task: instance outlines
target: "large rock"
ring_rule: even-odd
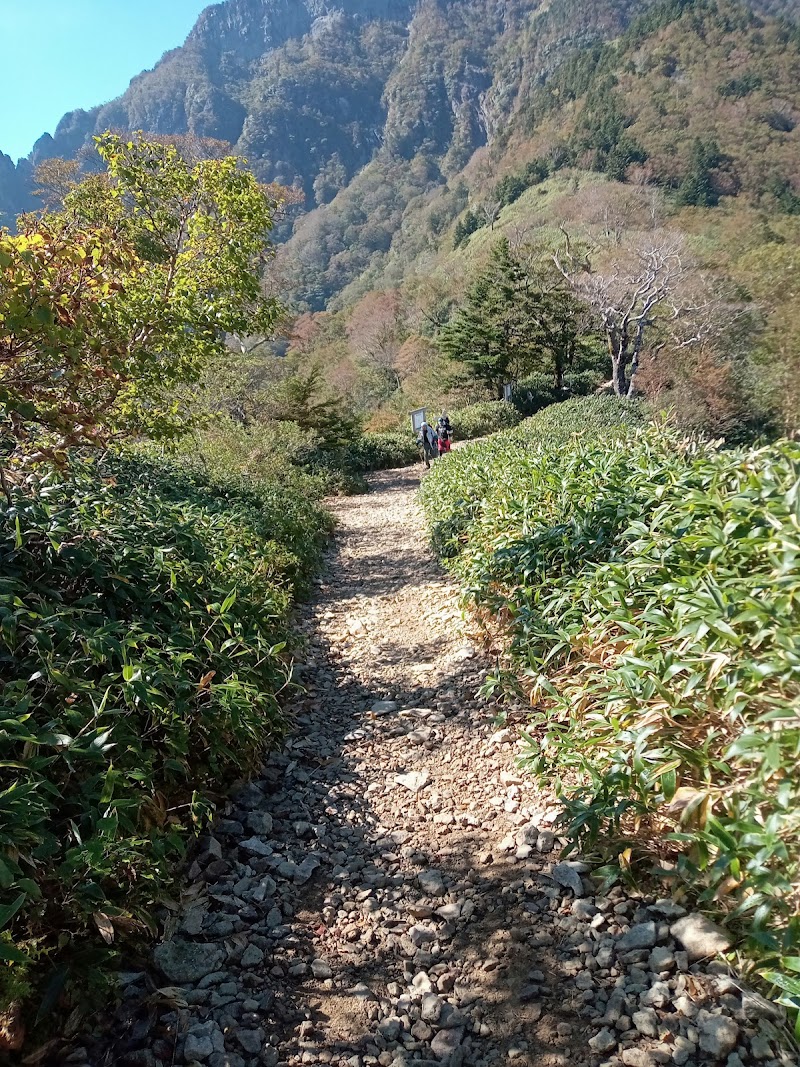
[[[219,969],[224,959],[224,950],[217,945],[182,941],[167,941],[158,946],[154,953],[154,959],[157,966],[169,981],[178,985],[194,983],[209,974]]]
[[[728,950],[732,945],[732,940],[727,932],[700,913],[694,912],[679,919],[670,926],[670,932],[684,947],[691,960],[696,960],[715,955]]]

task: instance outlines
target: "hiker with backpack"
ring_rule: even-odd
[[[430,461],[439,455],[439,439],[436,430],[424,421],[417,436],[417,442],[422,451],[422,459],[426,468],[430,469]]]
[[[452,431],[450,421],[446,411],[443,411],[437,422],[438,452],[440,457],[446,453],[450,453],[451,445]]]

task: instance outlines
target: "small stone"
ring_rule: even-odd
[[[418,994],[423,994],[433,992],[433,984],[430,978],[426,972],[422,971],[415,975],[412,981],[412,989]]]
[[[567,863],[559,863],[554,866],[550,873],[553,880],[563,887],[571,889],[576,897],[584,896],[584,890],[582,881],[579,873],[574,867]]]
[[[379,716],[385,716],[397,711],[398,705],[395,701],[387,700],[376,701],[371,707],[370,710],[373,715]]]
[[[303,885],[307,883],[320,865],[319,860],[312,856],[307,856],[294,872],[293,876],[293,880],[296,885]]]
[[[246,852],[252,855],[266,857],[273,855],[273,848],[258,837],[252,837],[240,842],[240,847]]]
[[[708,1016],[702,1019],[699,1014],[697,1024],[699,1032],[699,1044],[701,1049],[717,1060],[724,1060],[736,1047],[739,1036],[739,1028],[734,1020],[726,1016]]]
[[[224,952],[218,945],[194,942],[168,941],[157,946],[154,952],[154,960],[157,966],[169,981],[179,985],[193,983],[217,970],[224,958]]]
[[[198,936],[202,931],[206,914],[205,908],[193,908],[185,914],[180,924],[180,930],[190,936]]]
[[[551,831],[542,831],[539,835],[536,844],[537,851],[542,854],[546,854],[551,852],[554,850],[555,842],[555,834]]]
[[[693,1018],[697,1013],[697,1006],[691,998],[685,995],[674,998],[674,1006],[677,1012],[688,1018]]]
[[[507,743],[513,740],[513,735],[511,730],[507,728],[504,728],[492,734],[489,740],[491,744],[500,745]]]
[[[442,1013],[443,1002],[439,996],[431,993],[426,995],[423,999],[421,1009],[421,1016],[423,1020],[429,1023],[434,1023],[438,1022]]]
[[[781,1025],[785,1024],[786,1014],[785,1009],[750,989],[742,989],[742,1010],[746,1019],[750,1021],[764,1018]]]
[[[208,1060],[214,1053],[214,1047],[211,1037],[205,1033],[197,1033],[189,1032],[186,1037],[184,1048],[184,1056],[187,1061],[197,1060],[202,1061]]]
[[[441,872],[437,870],[429,869],[423,871],[418,874],[417,879],[418,884],[423,893],[429,896],[443,896],[446,890],[443,878]]]
[[[420,745],[428,741],[433,735],[433,728],[425,726],[423,727],[419,727],[407,734],[406,737],[410,743]]]
[[[263,836],[271,834],[273,830],[273,818],[268,812],[254,811],[249,813],[246,820],[248,828],[255,834]]]
[[[325,961],[321,959],[314,959],[311,964],[311,970],[314,977],[321,980],[331,978],[333,973],[331,966]]]
[[[643,992],[640,999],[642,1005],[658,1008],[665,1008],[671,1003],[672,995],[669,986],[666,982],[656,981],[651,986],[651,987]]]
[[[670,926],[670,932],[683,946],[691,960],[697,960],[727,951],[732,945],[732,940],[727,932],[700,913],[694,912],[679,919]]]
[[[582,920],[588,920],[594,917],[598,912],[597,906],[585,899],[577,899],[573,901],[571,910],[573,915]]]
[[[424,771],[413,771],[403,775],[399,775],[395,777],[394,781],[415,794],[420,792],[426,786],[430,780],[430,773],[425,769]]]
[[[249,945],[245,950],[241,958],[241,966],[246,969],[255,967],[263,963],[265,954],[261,949],[254,945]]]
[[[434,1032],[429,1025],[421,1020],[419,1020],[411,1026],[411,1034],[416,1040],[425,1042],[429,1041]]]
[[[636,949],[651,948],[656,944],[657,936],[656,924],[652,921],[635,925],[619,938],[616,944],[617,952],[625,952]]]
[[[251,1055],[256,1055],[261,1052],[264,1042],[264,1036],[262,1030],[235,1029],[236,1037],[240,1045],[245,1052]]]
[[[400,1019],[394,1016],[382,1020],[378,1027],[377,1031],[386,1041],[395,1041],[399,1036],[402,1029],[402,1024]]]
[[[628,1067],[655,1067],[655,1061],[650,1053],[640,1048],[633,1047],[622,1050],[622,1062]]]
[[[661,946],[657,946],[652,949],[648,962],[648,966],[651,971],[657,973],[672,970],[676,963],[673,951],[667,947]]]
[[[658,1017],[655,1011],[651,1007],[632,1013],[632,1022],[637,1031],[648,1037],[656,1037],[658,1034]]]
[[[438,1060],[449,1060],[454,1055],[461,1045],[465,1032],[463,1027],[458,1027],[439,1030],[435,1035],[431,1042],[431,1050]]]
[[[529,822],[518,831],[517,838],[518,844],[522,845],[535,846],[540,836],[540,831],[538,826],[534,822]]]
[[[613,1032],[607,1028],[603,1028],[599,1033],[589,1040],[588,1045],[595,1051],[602,1054],[609,1052],[617,1046],[617,1038]]]
[[[678,1036],[674,1039],[672,1059],[675,1064],[679,1067],[683,1067],[691,1057],[695,1055],[697,1048],[696,1043],[682,1036]]]
[[[752,1057],[756,1060],[764,1060],[773,1058],[773,1050],[771,1044],[764,1034],[760,1033],[756,1033],[750,1040],[750,1050]]]
[[[436,940],[436,931],[430,928],[420,924],[416,924],[408,929],[408,936],[413,945],[418,948],[431,943]]]

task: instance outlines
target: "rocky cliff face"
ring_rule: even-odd
[[[0,153],[0,226],[4,225],[4,220],[11,222],[16,215],[35,206],[36,202],[31,193],[32,166],[25,160],[21,161],[16,167],[13,161],[8,155]]]
[[[107,129],[140,130],[156,134],[191,134],[225,140],[247,155],[264,180],[300,181],[313,198],[315,181],[322,173],[336,173],[340,182],[369,159],[380,141],[385,111],[381,96],[391,68],[403,49],[413,0],[227,0],[204,10],[184,45],[165,54],[155,68],[136,77],[121,97],[99,108],[65,114],[53,135],[46,134],[35,143],[30,157],[15,168],[6,157],[0,168],[0,222],[29,205],[31,167],[49,157],[74,157],[93,135]]]
[[[31,205],[32,169],[45,158],[78,156],[94,135],[109,128],[165,135],[189,133],[228,142],[246,157],[261,179],[303,185],[310,205],[326,203],[375,156],[408,161],[421,154],[446,176],[457,173],[476,148],[498,136],[531,93],[577,48],[616,37],[632,19],[662,0],[525,0],[225,0],[204,10],[184,45],[165,54],[153,70],[138,75],[120,98],[98,108],[65,114],[52,136],[45,133],[17,166],[0,155],[0,225]],[[749,6],[783,15],[796,11],[796,0],[748,0]],[[704,0],[671,0],[675,9],[701,4]]]
[[[553,56],[578,32],[593,39],[599,32],[616,32],[628,19],[630,6],[645,7],[649,0],[598,0],[590,13],[572,11],[573,0],[334,0],[226,0],[204,10],[184,45],[165,54],[155,68],[136,77],[122,97],[95,109],[67,113],[54,132],[38,139],[29,158],[14,169],[7,160],[0,170],[0,209],[7,218],[30,204],[31,168],[48,157],[74,157],[93,135],[109,128],[158,134],[191,134],[227,141],[246,157],[262,179],[302,184],[310,201],[325,202],[380,149],[407,160],[422,151],[443,159],[445,171],[457,170],[502,120],[519,89],[524,60],[503,71],[497,60],[509,51],[496,45],[523,32],[530,16],[541,9],[545,29],[527,62],[539,61],[545,39]]]

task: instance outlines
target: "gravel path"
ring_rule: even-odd
[[[692,961],[725,944],[722,934],[674,904],[613,889],[601,898],[581,862],[559,862],[553,799],[537,793],[515,767],[516,732],[495,723],[496,708],[476,694],[489,664],[464,635],[456,589],[431,557],[414,497],[421,471],[417,468],[374,475],[372,494],[333,503],[339,526],[326,573],[300,623],[308,641],[299,673],[306,692],[294,702],[295,729],[283,753],[270,757],[259,779],[239,790],[199,852],[190,872],[183,908],[154,954],[154,971],[126,974],[126,994],[114,1020],[114,1048],[101,1036],[72,1053],[66,1062],[154,1067],[176,1063],[231,1067],[332,1063],[341,1067],[514,1064],[535,1067],[654,1067],[658,1064],[787,1067],[797,1061],[778,1047],[775,1008],[741,988],[721,963]]]

